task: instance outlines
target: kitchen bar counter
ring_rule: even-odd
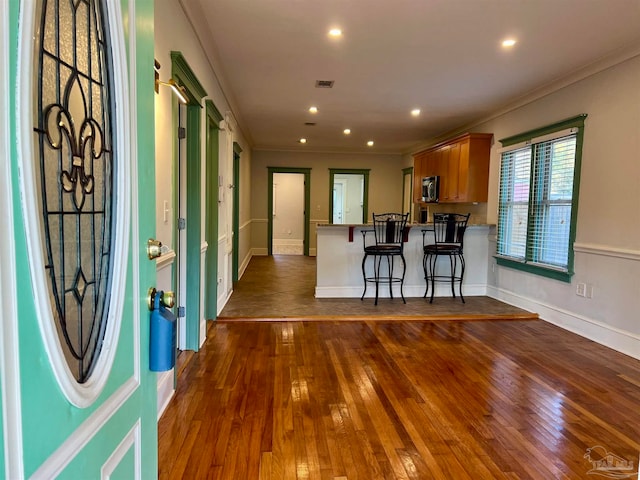
[[[373,224],[352,225],[330,224],[318,224],[317,229],[317,257],[316,298],[330,298],[361,297],[364,287],[362,272],[363,246],[362,230],[373,229]],[[465,233],[464,252],[466,267],[463,285],[463,296],[486,295],[489,258],[489,246],[488,237],[492,225],[469,225]],[[404,255],[407,265],[403,291],[405,297],[422,297],[425,290],[425,282],[422,264],[422,230],[431,228],[431,224],[410,224],[404,249]],[[449,284],[436,284],[436,296],[450,296],[451,292]],[[446,274],[449,269],[448,259],[439,259],[437,266],[437,274]],[[388,285],[381,285],[379,296],[383,298],[389,296]],[[367,297],[375,297],[375,285],[367,288]],[[399,286],[394,286],[394,297],[400,297]],[[367,259],[368,276],[372,265],[372,260]],[[398,258],[394,268],[399,269],[403,265]],[[373,242],[373,236],[367,240]]]

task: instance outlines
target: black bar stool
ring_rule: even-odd
[[[459,282],[459,293],[461,300],[465,303],[462,293],[462,285],[465,269],[465,263],[463,253],[463,240],[470,214],[434,213],[433,229],[423,229],[423,264],[426,286],[424,297],[426,298],[429,290],[429,283],[431,283],[431,290],[430,303],[432,303],[435,291],[435,282],[450,282],[452,295],[456,297],[454,285]],[[436,275],[436,262],[439,256],[448,256],[450,263],[450,275]],[[458,263],[460,267],[458,274]]]
[[[403,255],[404,233],[409,214],[393,213],[385,213],[383,214],[373,214],[373,230],[362,230],[364,250],[364,255],[362,263],[362,269],[364,281],[364,291],[361,298],[363,301],[367,288],[367,284],[371,282],[376,284],[375,306],[378,302],[379,283],[389,283],[390,298],[394,298],[392,288],[394,283],[400,283],[400,294],[404,303],[406,303],[403,293],[403,285],[406,269],[406,262]],[[366,276],[365,265],[368,256],[373,256],[373,276]],[[402,274],[394,276],[394,260],[396,256],[400,257],[402,264]],[[387,262],[387,275],[381,275],[380,268],[383,257]],[[367,244],[367,233],[373,233],[373,244]]]

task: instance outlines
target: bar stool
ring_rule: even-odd
[[[404,241],[404,233],[409,214],[393,213],[377,214],[373,213],[373,230],[362,230],[364,250],[364,255],[362,263],[362,268],[364,283],[364,291],[361,298],[363,300],[367,290],[367,283],[376,283],[375,306],[378,302],[379,283],[389,283],[390,298],[394,298],[392,288],[394,283],[400,283],[400,294],[404,303],[407,304],[403,294],[403,285],[406,269],[406,262],[403,255]],[[365,263],[369,256],[373,256],[373,276],[367,276],[365,269]],[[394,257],[400,257],[402,264],[402,274],[394,275]],[[381,266],[382,258],[386,258],[387,268],[386,275],[381,275]],[[367,244],[367,233],[373,233],[373,244]]]
[[[462,285],[465,269],[465,263],[463,253],[463,240],[470,214],[434,213],[433,229],[423,229],[423,266],[426,284],[424,299],[427,295],[429,290],[429,283],[431,283],[431,290],[430,303],[432,303],[435,291],[435,282],[447,282],[451,284],[451,291],[454,298],[456,297],[454,285],[459,282],[459,293],[461,300],[465,303],[462,293]],[[439,256],[448,256],[450,263],[450,275],[436,275],[436,262]],[[460,264],[460,270],[458,274],[458,264]]]

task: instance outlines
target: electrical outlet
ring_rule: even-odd
[[[586,291],[587,291],[585,283],[577,283],[576,288],[576,295],[583,297],[586,297]]]
[[[591,299],[593,296],[593,285],[589,284],[587,284],[585,290],[585,297]]]

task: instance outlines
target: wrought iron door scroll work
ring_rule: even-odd
[[[35,82],[36,93],[34,125],[38,184],[45,267],[48,274],[49,295],[60,343],[68,365],[77,382],[83,383],[88,380],[100,354],[105,333],[109,307],[114,228],[115,168],[112,132],[112,100],[104,5],[100,2],[46,2],[42,5],[36,57],[38,61],[38,77]]]

